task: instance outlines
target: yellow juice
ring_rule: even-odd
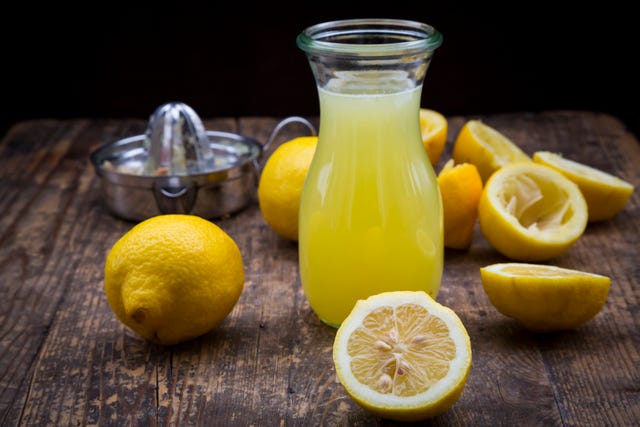
[[[300,203],[299,232],[299,260],[302,285],[311,307],[325,323],[337,327],[349,313],[357,300],[385,291],[398,290],[423,290],[435,298],[441,282],[443,266],[443,236],[441,199],[435,175],[422,144],[419,123],[421,86],[388,93],[340,93],[319,89],[321,116],[318,146],[307,176]]]

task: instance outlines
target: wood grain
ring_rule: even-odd
[[[305,426],[312,425],[389,426],[395,423],[375,418],[353,403],[336,380],[331,355],[335,330],[322,324],[311,311],[298,280],[297,244],[278,237],[262,219],[256,200],[239,213],[214,220],[238,242],[245,264],[246,284],[237,306],[218,328],[199,338],[170,348],[147,343],[118,322],[108,305],[103,292],[103,263],[109,248],[134,224],[112,217],[101,201],[100,184],[89,161],[89,151],[109,141],[143,132],[146,124],[139,120],[77,120],[24,121],[12,127],[0,143],[0,316],[0,426],[61,425],[155,425]],[[530,333],[495,310],[480,287],[479,267],[506,260],[491,248],[476,226],[473,245],[468,251],[446,250],[444,278],[438,300],[458,312],[471,337],[474,362],[462,397],[450,411],[426,423],[433,426],[512,425],[587,426],[640,425],[639,231],[640,201],[637,191],[622,212],[609,221],[589,225],[583,237],[565,254],[550,263],[590,271],[612,277],[611,293],[601,314],[578,330],[544,335]],[[468,117],[450,117],[448,143],[438,168],[449,158],[456,133],[468,118],[479,118],[508,136],[529,153],[546,149],[615,174],[637,186],[640,182],[640,144],[614,116],[585,111],[553,111]],[[278,119],[266,117],[206,120],[206,128],[241,133],[265,142]],[[276,144],[307,131],[295,124],[284,129]]]

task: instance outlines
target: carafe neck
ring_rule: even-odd
[[[413,21],[380,19],[357,19],[328,22],[310,27],[300,34],[297,39],[298,46],[305,51],[318,88],[337,93],[354,94],[378,94],[402,92],[422,85],[434,51],[442,42],[442,35],[429,25]]]

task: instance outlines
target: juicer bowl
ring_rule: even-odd
[[[103,146],[91,153],[90,158],[97,175],[100,179],[104,201],[111,212],[121,218],[134,221],[140,221],[156,215],[175,213],[192,214],[211,219],[216,218],[239,211],[253,200],[259,176],[260,160],[263,153],[263,146],[257,141],[248,137],[231,133],[215,131],[206,131],[210,146],[217,159],[233,159],[233,161],[226,161],[206,172],[183,175],[146,175],[138,173],[141,169],[145,160],[145,134],[125,138]]]
[[[126,220],[139,221],[161,214],[190,214],[212,219],[237,212],[254,200],[261,170],[262,159],[282,128],[288,124],[297,122],[306,126],[313,135],[317,134],[314,127],[308,120],[294,115],[281,120],[271,132],[264,146],[252,138],[234,133],[206,130],[200,118],[192,108],[181,102],[171,102],[159,106],[151,116],[145,133],[111,142],[93,151],[90,157],[97,175],[101,180],[102,192],[106,205],[113,214]]]
[[[141,221],[156,215],[169,214],[191,214],[212,220],[239,211],[255,200],[263,159],[282,128],[291,123],[299,123],[305,126],[312,135],[316,135],[315,127],[306,119],[296,116],[285,117],[274,127],[264,145],[252,138],[234,133],[206,130],[200,118],[192,108],[182,102],[172,102],[162,105],[152,114],[145,134],[121,139],[104,145],[91,153],[91,162],[101,182],[104,201],[111,212],[118,217],[133,221]]]

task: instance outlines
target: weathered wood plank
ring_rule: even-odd
[[[280,239],[262,219],[256,199],[246,210],[215,221],[237,241],[245,261],[246,283],[238,304],[218,329],[188,343],[166,348],[146,343],[118,322],[103,296],[103,263],[110,246],[134,224],[111,216],[100,199],[100,187],[88,159],[88,153],[102,143],[144,131],[144,120],[24,121],[10,130],[0,145],[0,267],[0,424],[8,425],[397,425],[371,416],[352,402],[336,381],[330,353],[335,331],[319,322],[307,303],[297,274],[297,244]],[[450,411],[430,421],[429,425],[512,425],[515,419],[526,425],[626,425],[640,422],[640,354],[638,286],[640,279],[637,238],[640,230],[640,199],[636,192],[623,212],[608,222],[592,224],[571,251],[550,263],[612,276],[612,288],[603,312],[579,330],[548,335],[533,335],[491,307],[479,281],[479,267],[505,260],[487,244],[477,226],[470,251],[446,251],[444,280],[438,299],[458,312],[471,336],[474,360],[468,382],[460,400]],[[609,171],[637,185],[640,181],[640,144],[613,116],[588,112],[556,111],[478,116],[532,153],[536,150],[560,151],[567,157]],[[241,133],[265,142],[278,119],[257,117],[253,118],[205,120],[207,128]],[[468,117],[451,117],[448,140],[439,168],[450,155],[455,136]],[[307,132],[299,125],[285,128],[275,144]]]

